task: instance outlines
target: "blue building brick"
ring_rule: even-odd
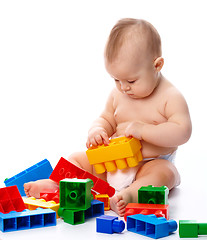
[[[154,215],[146,215],[138,214],[136,215],[132,215],[127,217],[127,230],[133,232],[137,233],[141,235],[147,236],[155,239],[168,236],[171,233],[177,230],[177,222],[173,220],[166,220],[164,217],[158,218]]]
[[[96,200],[92,200],[91,203],[91,207],[86,210],[85,211],[85,219],[99,216],[104,214],[104,203],[100,201]]]
[[[38,208],[36,210],[32,210],[32,211],[27,209],[21,212],[17,212],[13,211],[7,214],[0,213],[0,230],[3,232],[7,232],[21,230],[37,228],[45,227],[50,226],[55,226],[56,224],[56,212],[50,209],[46,209]]]
[[[102,216],[96,218],[96,228],[97,232],[104,233],[112,234],[113,233],[121,233],[125,228],[125,224],[123,220],[118,220],[118,217],[106,215],[102,215]]]
[[[24,191],[24,183],[31,181],[35,181],[41,179],[48,179],[51,174],[53,170],[53,169],[50,163],[47,159],[45,159],[43,160],[29,168],[10,178],[5,180],[4,182],[7,187],[17,185],[18,188],[21,195],[21,196],[25,196],[26,195]]]

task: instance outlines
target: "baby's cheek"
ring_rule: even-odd
[[[146,86],[140,86],[137,90],[137,95],[139,95],[140,97],[144,97],[142,98],[149,96],[153,91],[155,89],[150,86],[148,86],[144,85]]]
[[[121,87],[119,83],[117,83],[116,86],[119,91],[123,93],[123,89],[122,91]]]

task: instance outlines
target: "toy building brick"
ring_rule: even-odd
[[[13,212],[13,211],[7,214],[0,213],[0,230],[3,232],[7,232],[21,230],[37,228],[43,227],[54,226],[56,225],[56,212],[50,209],[44,209],[38,208],[38,209],[31,211],[27,209],[21,212]]]
[[[75,178],[71,179],[65,179],[60,181],[60,207],[58,211],[59,216],[63,218],[66,223],[73,224],[73,225],[80,224],[85,222],[85,214],[88,218],[89,216],[95,214],[96,208],[99,205],[94,206],[92,206],[96,204],[91,202],[93,200],[93,196],[91,193],[91,189],[93,186],[93,181],[90,179],[80,179]],[[103,207],[103,202],[102,204],[102,209]]]
[[[92,200],[91,205],[91,207],[86,210],[72,209],[74,210],[68,209],[59,208],[58,213],[64,220],[64,222],[74,225],[80,224],[84,223],[86,219],[94,217],[97,217],[104,214],[104,203],[97,200]]]
[[[97,194],[99,195],[95,195],[95,199],[96,199],[104,203],[104,210],[106,211],[110,210],[110,203],[109,196],[106,194]]]
[[[96,218],[96,231],[100,233],[106,233],[110,234],[117,233],[121,233],[125,228],[125,224],[123,220],[118,220],[118,217],[106,215],[102,215],[102,216]]]
[[[169,189],[165,186],[159,187],[155,187],[151,185],[150,185],[145,187],[146,186],[141,187],[138,191],[138,203],[156,204],[162,204],[167,205],[168,203],[168,199]]]
[[[42,192],[40,192],[40,197],[41,199],[45,199],[45,201],[53,201],[57,203],[59,203],[59,189],[57,190],[47,189],[49,190],[45,190]]]
[[[12,211],[15,211],[20,212],[27,208],[25,206],[25,205],[20,194],[18,189],[17,186],[12,186],[8,187],[0,188],[0,212],[3,213],[8,213]]]
[[[180,220],[179,223],[179,234],[180,238],[198,238],[199,235],[207,235],[207,223],[198,223],[194,220]]]
[[[24,196],[26,195],[24,191],[24,183],[41,179],[48,179],[51,174],[53,170],[53,169],[50,163],[47,159],[45,159],[43,160],[29,168],[10,178],[5,180],[4,182],[7,187],[10,186],[17,185],[18,188],[21,195]]]
[[[65,179],[60,181],[60,208],[69,209],[75,209],[84,210],[88,209],[91,205],[91,200],[92,202],[93,197],[91,193],[91,189],[93,185],[93,183],[91,179]]]
[[[168,236],[171,233],[177,230],[177,222],[173,220],[166,220],[164,217],[158,218],[154,215],[146,215],[138,214],[136,215],[128,216],[127,219],[127,230],[133,232],[138,233],[138,234],[153,238],[155,239]]]
[[[30,198],[24,197],[22,198],[27,209],[32,210],[34,210],[38,208],[49,209],[51,209],[55,211],[56,213],[57,218],[59,217],[57,213],[59,208],[59,206],[60,204],[53,201],[46,201],[43,199],[37,199],[33,197],[28,197]]]
[[[157,216],[158,217],[165,217],[168,221],[169,217],[169,205],[157,204],[150,204],[134,203],[130,203],[126,206],[124,218],[126,222],[127,219],[127,216],[138,214],[149,215],[153,214]]]
[[[107,171],[109,172],[114,171],[118,168],[119,169],[124,169],[128,167],[134,167],[138,165],[139,161],[141,161],[142,160],[141,147],[140,141],[134,138],[131,138],[121,137],[119,138],[111,139],[109,145],[103,145],[105,144],[90,147],[86,152],[89,161],[92,166],[93,164],[95,169],[98,174],[105,173],[103,172]]]
[[[115,191],[115,189],[108,184],[108,183],[84,170],[76,166],[70,162],[63,158],[61,158],[50,176],[50,179],[58,183],[62,180],[66,178],[71,178],[86,179],[88,178],[92,180],[94,184],[93,188],[92,189],[98,193],[103,194],[108,194],[110,198],[111,197],[114,195]]]
[[[68,223],[69,224],[74,225],[81,224],[85,222],[85,212],[84,210],[74,209],[67,209],[59,208],[58,213],[61,218],[63,218],[64,222]]]
[[[98,200],[92,200],[91,203],[91,207],[86,210],[85,211],[85,219],[95,217],[97,217],[104,214],[104,203]]]

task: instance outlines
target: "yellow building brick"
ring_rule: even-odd
[[[43,199],[37,199],[33,197],[28,197],[30,198],[24,197],[22,197],[25,205],[27,209],[31,210],[35,210],[35,209],[40,207],[44,209],[48,208],[53,210],[57,212],[56,213],[57,218],[59,218],[58,214],[59,204],[59,203],[57,204],[56,202],[52,201],[46,201]]]
[[[106,194],[97,194],[99,195],[95,195],[95,199],[96,199],[104,203],[104,210],[106,211],[110,210],[110,200],[108,195]]]
[[[118,168],[119,169],[123,169],[129,167],[134,167],[138,165],[139,161],[142,161],[141,146],[140,141],[134,138],[131,138],[121,137],[119,138],[111,139],[109,145],[100,145],[96,147],[93,146],[89,148],[86,152],[89,161],[92,166],[93,164],[95,169],[98,174],[103,173],[106,171],[114,171]]]

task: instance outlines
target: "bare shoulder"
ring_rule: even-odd
[[[115,98],[117,98],[121,96],[119,95],[123,95],[122,94],[115,86],[111,91],[110,95]]]
[[[170,98],[174,96],[180,96],[184,97],[183,96],[179,90],[169,81],[167,79],[163,78],[162,82],[161,86],[162,85],[160,89],[165,97]]]
[[[170,103],[176,104],[174,103],[179,103],[183,105],[187,106],[186,100],[185,99],[182,93],[170,82],[166,79],[163,79],[162,85],[159,91],[163,93],[159,95],[161,95],[163,100],[165,100],[165,103],[166,105]]]
[[[121,98],[123,98],[123,94],[115,87],[111,90],[108,100],[108,102],[109,100],[112,104],[115,109],[119,103]]]
[[[110,101],[115,99],[116,98],[117,98],[118,93],[119,95],[119,91],[115,88],[113,88],[109,94],[108,99],[109,101],[110,99]]]
[[[114,104],[116,97],[117,92],[115,88],[110,91],[112,92],[110,92],[106,102],[105,108],[101,115],[102,116],[111,115],[113,114],[115,110],[114,109]]]
[[[167,80],[165,78],[164,82],[164,86],[163,87],[165,88],[164,95],[163,93],[165,100],[165,113],[167,118],[169,118],[173,115],[181,115],[185,116],[190,119],[188,106],[186,101],[182,93],[171,83]]]

